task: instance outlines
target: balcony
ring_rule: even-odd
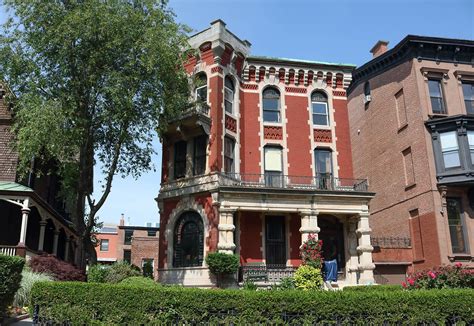
[[[201,102],[196,102],[190,107],[182,111],[177,116],[170,120],[168,128],[167,133],[181,132],[182,133],[190,132],[197,127],[202,127],[205,133],[209,135],[211,122],[210,115],[210,108],[207,103]]]
[[[269,188],[318,191],[339,191],[364,192],[368,192],[368,184],[366,179],[353,179],[337,178],[327,174],[320,174],[316,176],[292,176],[277,174],[250,174],[228,173],[222,173],[219,184],[223,186],[229,186],[249,188]]]

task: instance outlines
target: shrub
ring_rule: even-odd
[[[153,266],[151,262],[150,261],[146,261],[143,266],[142,272],[144,277],[147,277],[152,279],[154,278],[153,271]]]
[[[12,302],[15,294],[19,288],[22,276],[22,271],[25,262],[23,258],[14,256],[7,256],[0,254],[0,319],[5,312],[7,308]]]
[[[150,277],[139,276],[132,276],[134,277],[129,277],[121,281],[120,284],[127,285],[132,285],[150,287],[158,286],[160,284],[149,278]]]
[[[37,256],[31,258],[28,263],[29,266],[33,272],[49,274],[56,280],[63,281],[85,281],[86,277],[84,271],[66,262],[57,259],[54,255],[45,254]]]
[[[37,273],[25,268],[22,272],[22,277],[20,287],[15,295],[13,304],[17,307],[25,307],[29,305],[31,298],[31,290],[34,284],[38,282],[53,281],[53,277],[47,274],[41,273]]]
[[[321,274],[321,270],[311,266],[307,265],[301,265],[296,271],[294,275],[294,284],[297,289],[306,290],[317,290],[321,289],[323,283],[323,279]]]
[[[105,280],[108,273],[109,267],[104,265],[96,264],[91,266],[90,266],[87,273],[87,281],[90,282],[101,283],[105,283]]]
[[[385,285],[373,285],[353,286],[347,286],[342,289],[347,292],[349,291],[354,292],[373,292],[377,291],[381,292],[400,291],[404,290],[402,289],[404,288],[400,285],[394,285],[389,284]]]
[[[211,290],[169,287],[159,287],[149,288],[133,285],[68,282],[35,283],[32,293],[32,302],[39,305],[40,318],[50,320],[55,324],[64,324],[68,321],[76,325],[102,325],[217,324],[227,325],[232,324],[270,324],[317,325],[342,323],[362,325],[389,325],[446,324],[457,316],[459,324],[467,324],[474,321],[474,313],[472,307],[474,300],[474,290],[466,289],[450,289],[436,290],[372,292],[320,291],[259,291]]]
[[[453,288],[474,288],[474,270],[463,267],[461,263],[458,263],[453,266],[443,266],[430,270],[419,272],[412,274],[408,277],[407,282],[402,283],[402,287],[409,289],[430,289]]]
[[[249,280],[245,280],[247,281],[244,281],[243,285],[243,289],[245,290],[252,291],[256,291],[258,287],[257,286],[255,283]]]
[[[323,244],[322,240],[318,240],[314,234],[309,234],[308,238],[303,244],[300,251],[300,254],[304,265],[308,265],[320,270],[322,269],[323,260],[322,253],[322,244]]]
[[[283,290],[291,290],[296,288],[295,283],[295,281],[293,277],[286,277],[281,279],[278,289]]]
[[[111,266],[107,271],[107,273],[105,277],[105,282],[110,283],[118,283],[125,279],[129,277],[136,276],[141,276],[141,272],[128,263],[123,261],[119,262],[117,262],[112,265]]]
[[[206,262],[208,266],[211,273],[217,276],[217,285],[220,286],[220,281],[223,275],[228,275],[235,274],[239,267],[239,256],[237,255],[228,254],[216,252],[208,254],[206,258]]]

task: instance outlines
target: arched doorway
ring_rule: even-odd
[[[328,215],[318,216],[318,227],[321,229],[318,235],[319,239],[323,241],[323,254],[324,260],[330,260],[336,258],[338,265],[338,272],[342,271],[345,267],[345,263],[346,261],[345,257],[344,234],[343,224],[336,217]]]
[[[204,258],[204,229],[202,219],[198,212],[190,211],[182,214],[177,221],[174,228],[173,241],[173,267],[189,267],[202,266]]]

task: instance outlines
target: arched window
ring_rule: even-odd
[[[176,223],[174,230],[173,262],[173,267],[183,267],[202,266],[204,254],[204,230],[201,216],[196,212],[184,212],[179,218]]]
[[[327,126],[329,125],[328,102],[327,97],[324,93],[320,92],[313,92],[311,98],[312,107],[313,125],[320,125]]]
[[[263,118],[264,122],[281,122],[280,111],[280,94],[278,90],[274,88],[268,88],[263,91]]]
[[[196,77],[195,81],[196,85],[195,92],[196,100],[199,101],[206,103],[207,101],[207,77],[205,73],[199,73]]]
[[[225,79],[224,98],[225,107],[225,111],[228,113],[233,114],[234,93],[235,93],[234,83],[232,79],[226,75]]]

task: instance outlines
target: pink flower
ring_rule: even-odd
[[[461,262],[457,262],[455,265],[456,268],[461,268],[462,267],[462,263]]]
[[[406,282],[402,282],[402,286],[403,288],[407,288],[407,286]]]
[[[428,274],[428,276],[432,278],[433,279],[437,278],[436,277],[436,274],[431,271],[429,271]]]
[[[410,278],[407,280],[410,285],[413,286],[415,282],[412,278]]]

